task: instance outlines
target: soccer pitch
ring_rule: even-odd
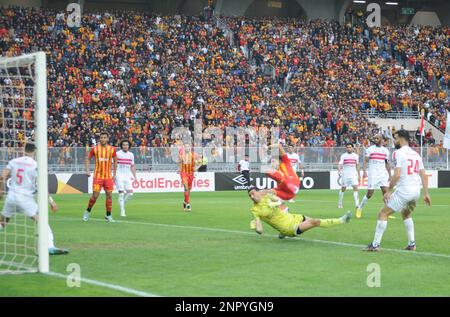
[[[114,196],[113,215],[118,222],[108,224],[104,219],[104,195],[102,194],[94,208],[89,223],[81,220],[89,195],[54,195],[55,200],[59,205],[59,212],[49,216],[57,246],[71,249],[69,255],[51,257],[51,271],[57,273],[50,276],[40,274],[0,275],[0,296],[264,296],[450,296],[450,189],[431,190],[433,205],[430,209],[420,201],[414,215],[417,246],[417,252],[402,251],[406,244],[406,233],[400,215],[390,220],[382,242],[382,251],[378,253],[365,253],[360,249],[372,241],[378,211],[381,206],[381,194],[378,190],[367,205],[361,219],[353,219],[349,224],[326,229],[318,228],[304,234],[299,238],[279,240],[275,231],[266,224],[262,237],[249,229],[251,203],[246,192],[223,192],[193,193],[191,198],[193,211],[189,213],[182,211],[183,193],[157,194],[136,194],[127,205],[127,218],[120,219],[118,212],[117,195]],[[337,191],[317,190],[313,191],[300,191],[295,203],[289,205],[290,211],[320,218],[340,217],[346,210],[354,210],[351,192],[346,192],[343,209],[337,209]],[[66,283],[67,265],[77,263],[81,269],[81,287],[68,287]],[[379,264],[381,287],[368,287],[367,280],[371,272],[366,269],[371,263]]]

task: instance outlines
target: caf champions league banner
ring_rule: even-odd
[[[137,179],[132,184],[133,191],[137,193],[150,193],[173,192],[182,192],[184,191],[181,179],[180,174],[174,172],[160,173],[137,173]],[[210,172],[197,172],[193,182],[193,187],[192,191],[214,191],[215,187],[214,178],[214,173]],[[89,193],[92,193],[92,176],[89,179]]]
[[[52,194],[76,194],[87,193],[89,188],[88,185],[88,179],[87,175],[83,174],[63,173],[56,174],[52,174],[48,175],[48,179],[49,193]]]
[[[206,191],[247,190],[246,179],[239,173],[226,173],[200,172],[195,174],[193,185],[193,191]],[[132,183],[133,191],[138,193],[167,192],[182,192],[183,188],[181,182],[180,175],[174,172],[170,173],[137,173],[138,179]],[[60,173],[48,175],[50,194],[79,194],[92,192],[92,178],[88,178],[85,174]],[[337,171],[330,172],[307,172],[301,183],[301,190],[318,189],[340,189],[340,178]],[[430,188],[450,188],[450,171],[442,171],[428,170],[427,172]],[[251,173],[252,183],[259,189],[267,189],[276,187],[276,182],[265,175],[261,173]],[[367,179],[361,179],[360,184],[361,189],[367,188]]]
[[[168,192],[182,192],[183,188],[180,176],[178,173],[137,173],[137,179],[132,184],[133,191],[137,193]],[[71,194],[92,193],[92,176],[88,177],[84,174],[59,173],[55,174],[49,175],[49,193],[54,194]],[[193,191],[215,191],[214,173],[206,172],[204,173],[195,173],[195,178],[193,182]]]

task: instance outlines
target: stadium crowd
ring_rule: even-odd
[[[48,63],[49,147],[66,147],[91,146],[98,132],[105,129],[111,132],[111,140],[115,145],[123,138],[129,138],[136,147],[167,147],[177,141],[171,138],[172,129],[179,126],[192,127],[195,118],[203,120],[203,127],[264,127],[279,126],[287,143],[299,146],[340,146],[349,141],[367,146],[371,130],[377,129],[361,112],[417,111],[425,108],[429,120],[442,129],[445,125],[445,110],[449,108],[450,28],[387,26],[370,30],[355,26],[342,26],[335,22],[307,21],[283,18],[221,18],[233,35],[231,41],[225,34],[225,29],[217,27],[214,20],[193,16],[160,16],[142,12],[85,13],[80,28],[68,28],[63,13],[47,9],[28,9],[13,7],[1,9],[0,26],[0,51],[2,56],[13,56],[40,50],[47,51]]]

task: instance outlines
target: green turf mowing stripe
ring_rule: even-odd
[[[143,225],[157,226],[170,228],[185,229],[208,231],[227,233],[239,234],[248,235],[255,235],[255,232],[248,232],[236,230],[231,230],[227,229],[206,227],[192,226],[187,226],[168,224],[145,222],[134,221],[120,220],[116,220],[116,223],[136,224]],[[403,254],[407,254],[425,256],[438,257],[450,259],[450,254],[444,254],[427,252],[417,251],[410,251],[398,249],[382,248],[383,251],[386,251]],[[362,248],[366,246],[364,245],[354,244],[350,243],[334,241],[314,239],[305,238],[296,238],[305,241],[316,243],[335,245],[357,248]],[[59,220],[68,220],[72,221],[76,220],[81,222],[81,218],[65,217],[59,217]],[[90,218],[90,220],[95,221],[105,221],[104,219]],[[276,235],[266,234],[263,236],[270,237],[279,237]],[[57,220],[58,218],[54,219]]]

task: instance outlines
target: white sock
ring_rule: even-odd
[[[0,226],[0,231],[3,229],[3,225],[1,223]]]
[[[368,201],[370,199],[366,196],[368,195],[365,195],[362,200],[359,208],[362,209]]]
[[[125,203],[132,198],[133,194],[134,193],[126,193],[125,196]]]
[[[118,198],[120,209],[123,210],[125,203],[124,197],[124,193],[119,193],[119,200]]]
[[[355,206],[358,207],[359,205],[359,200],[358,191],[353,191],[353,195],[355,203]]]
[[[55,248],[54,241],[54,236],[52,230],[50,226],[48,226],[48,239],[49,239],[48,243],[48,247],[49,249],[51,248]]]
[[[343,202],[344,192],[343,193],[340,189],[339,194],[339,202],[338,200],[340,206],[341,205],[342,205]]]
[[[373,242],[372,245],[375,246],[379,246],[381,242],[382,237],[387,227],[387,221],[378,220],[377,223],[376,229]]]
[[[414,245],[415,243],[415,242],[414,223],[412,219],[413,218],[408,218],[403,221],[407,232],[408,241],[408,245]]]

